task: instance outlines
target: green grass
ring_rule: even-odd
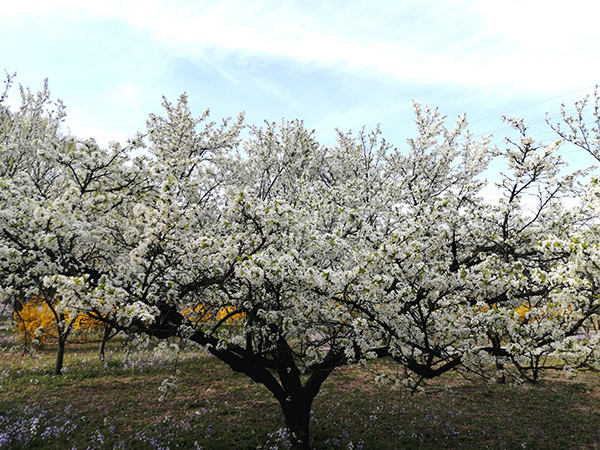
[[[0,448],[71,449],[152,449],[156,448],[251,449],[275,445],[276,438],[272,433],[285,426],[278,405],[267,390],[199,350],[184,350],[177,362],[148,350],[125,353],[121,341],[110,342],[110,356],[105,363],[96,358],[97,344],[76,344],[68,346],[65,362],[68,371],[61,377],[53,376],[54,350],[51,346],[33,356],[9,349],[6,340],[9,330],[0,330],[0,340],[4,346],[0,351]],[[315,400],[311,425],[312,447],[319,449],[348,449],[351,441],[355,448],[372,449],[514,449],[581,449],[600,448],[600,376],[584,373],[577,382],[557,377],[547,378],[538,386],[518,386],[471,383],[454,373],[435,380],[421,393],[414,395],[393,386],[378,387],[374,382],[374,368],[348,367],[334,372]],[[165,379],[173,374],[178,388],[170,391],[163,402],[159,401],[159,388]],[[3,428],[10,432],[13,444],[2,446]],[[388,363],[378,362],[385,371]],[[15,444],[18,435],[22,440]]]

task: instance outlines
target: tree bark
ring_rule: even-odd
[[[58,347],[55,370],[55,375],[61,375],[63,367],[65,350],[67,341],[69,335],[72,330],[74,321],[69,322],[67,325],[62,325],[62,322],[64,322],[65,318],[64,314],[61,313],[60,318],[60,323],[57,324],[58,330]]]
[[[104,323],[104,330],[103,335],[100,346],[99,353],[100,360],[103,361],[105,360],[105,351],[106,343],[111,337],[112,328],[109,323]]]
[[[292,433],[292,439],[291,443],[295,449],[308,450],[309,448],[309,439],[310,437],[309,428],[311,408],[313,398],[302,398],[294,400],[284,401],[281,405],[285,420],[287,429]]]
[[[500,354],[502,348],[501,341],[501,337],[494,333],[489,332],[488,335],[492,345],[492,348],[496,350],[496,354]],[[496,367],[496,371],[498,375],[497,382],[499,384],[506,384],[506,375],[504,371],[504,365],[501,361],[497,361],[495,365]]]
[[[55,371],[55,375],[61,375],[64,361],[64,357],[66,345],[66,337],[59,336],[58,341],[58,348],[56,360]]]

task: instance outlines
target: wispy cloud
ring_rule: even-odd
[[[64,0],[58,3],[68,10],[108,17],[117,17],[133,25],[150,31],[183,56],[201,59],[208,48],[234,53],[236,58],[283,58],[301,65],[349,72],[363,76],[387,78],[391,81],[418,83],[441,83],[482,86],[504,84],[519,89],[550,90],[589,83],[600,70],[600,58],[595,57],[600,41],[596,23],[600,7],[581,0],[575,0],[568,3],[536,0],[495,2],[463,1],[446,2],[432,1],[380,1],[375,5],[366,1],[332,2],[304,1],[300,2],[262,1],[240,2],[232,0],[213,2],[116,1],[82,2]]]

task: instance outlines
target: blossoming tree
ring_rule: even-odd
[[[504,149],[490,148],[488,137],[476,142],[467,131],[464,117],[449,130],[439,112],[415,104],[417,132],[406,153],[389,145],[378,132],[340,133],[336,147],[323,147],[299,120],[248,128],[250,137],[242,142],[243,116],[217,124],[208,121],[208,112],[194,119],[184,95],[174,104],[164,101],[166,116],[150,115],[146,137],[138,136],[131,145],[147,144],[149,157],[131,161],[117,144],[103,151],[92,141],[79,142],[54,132],[46,141],[26,140],[27,146],[10,144],[18,133],[8,126],[0,152],[4,167],[19,159],[33,162],[2,173],[0,243],[3,296],[44,296],[58,309],[82,310],[119,328],[163,338],[177,336],[200,344],[235,370],[266,386],[278,401],[297,447],[308,448],[311,404],[323,383],[336,367],[389,356],[412,374],[412,386],[458,367],[485,375],[492,364],[501,378],[512,369],[520,377],[536,380],[542,368],[551,364],[573,367],[596,364],[596,339],[574,340],[580,329],[598,310],[594,267],[584,262],[590,255],[590,213],[563,208],[562,197],[578,194],[578,173],[562,174],[563,160],[556,154],[561,142],[538,146],[520,120],[508,119],[518,134]],[[503,195],[499,204],[485,204],[480,193],[487,183],[480,176],[496,155],[509,165],[498,186]],[[18,117],[4,108],[5,124],[25,123],[31,112]],[[38,129],[47,118],[56,127],[59,120],[40,112]],[[25,105],[36,105],[28,96]]]
[[[15,113],[0,102],[0,263],[3,296],[11,298],[15,304],[33,299],[46,303],[55,319],[58,344],[56,374],[61,373],[66,342],[76,322],[81,310],[75,298],[64,298],[52,286],[44,284],[44,277],[60,275],[97,282],[117,253],[113,242],[114,228],[111,223],[117,221],[128,201],[146,193],[150,188],[145,174],[136,161],[130,161],[127,155],[128,150],[115,144],[107,151],[99,149],[94,140],[80,141],[62,132],[61,123],[66,115],[61,101],[52,104],[47,84],[37,96],[21,88],[22,104]],[[12,79],[7,79],[7,90]]]

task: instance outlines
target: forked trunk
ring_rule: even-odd
[[[301,373],[294,359],[292,350],[283,339],[279,341],[278,372],[284,395],[275,395],[282,408],[288,430],[292,433],[291,442],[293,449],[308,450],[310,441],[309,424],[312,404],[323,383],[342,360],[340,355],[333,353],[328,355],[318,368],[314,367],[312,373],[303,385]]]
[[[254,353],[254,346],[248,345],[246,349],[234,348],[219,348],[217,339],[207,335],[202,332],[197,332],[189,338],[202,345],[211,344],[208,348],[210,352],[230,366],[234,371],[244,373],[254,381],[262,384],[271,392],[281,405],[288,431],[293,434],[290,438],[291,448],[298,450],[309,450],[310,439],[309,426],[312,404],[322,385],[335,368],[346,364],[347,360],[343,352],[330,350],[321,363],[310,367],[306,367],[303,375],[297,365],[294,352],[286,340],[282,336],[277,342],[277,347],[273,353],[275,357],[270,359],[260,354]],[[273,369],[277,371],[278,379]]]

